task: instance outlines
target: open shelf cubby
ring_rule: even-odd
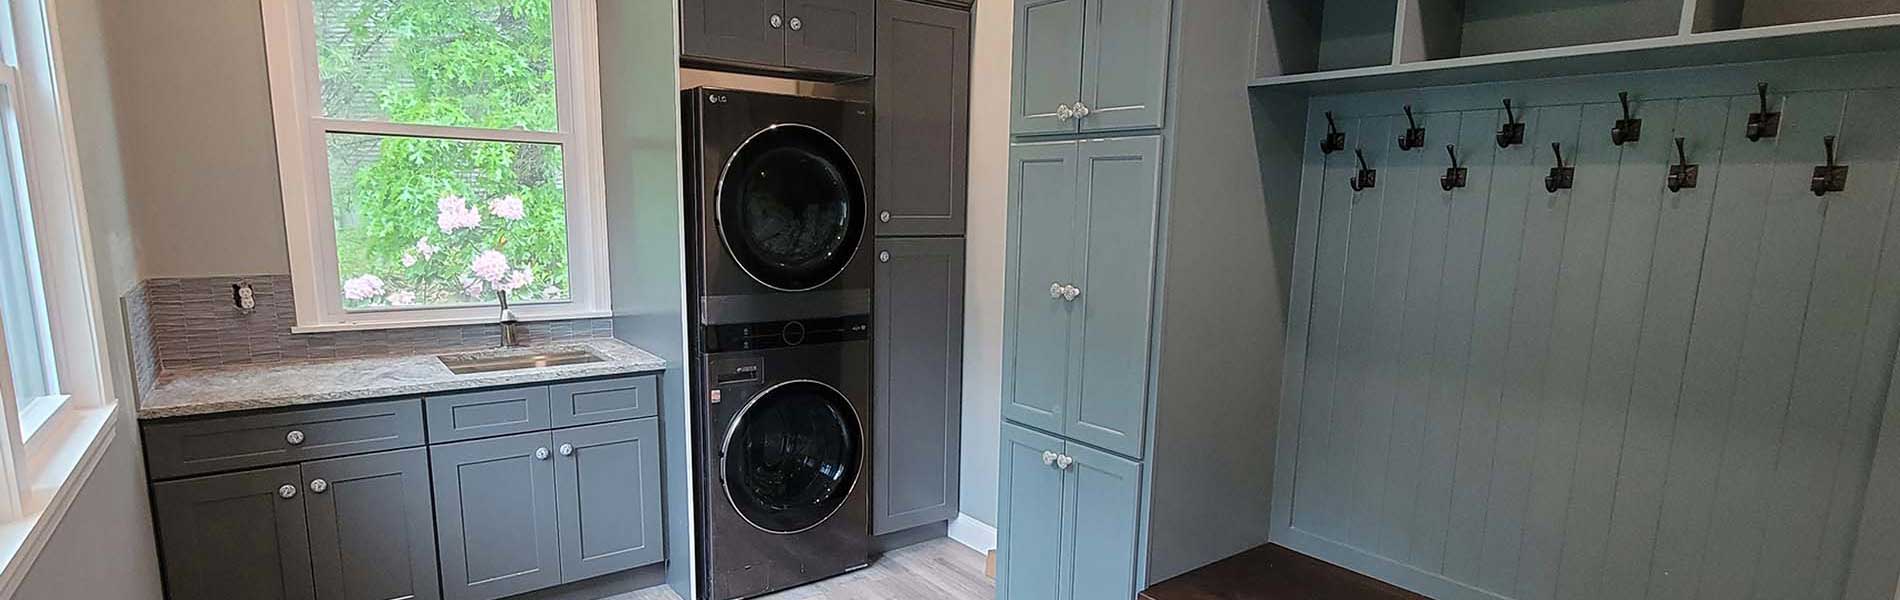
[[[1259,14],[1254,88],[1284,88],[1310,94],[1472,83],[1496,79],[1519,79],[1630,71],[1900,49],[1900,0],[1265,0]]]

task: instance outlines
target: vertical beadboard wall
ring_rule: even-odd
[[[1874,469],[1883,422],[1900,414],[1889,396],[1900,326],[1900,211],[1894,206],[1900,165],[1900,91],[1884,86],[1818,86],[1769,98],[1782,115],[1779,136],[1750,142],[1743,133],[1759,102],[1750,86],[1639,86],[1653,77],[1553,84],[1540,102],[1536,82],[1515,88],[1525,143],[1500,149],[1493,136],[1506,117],[1502,108],[1473,108],[1474,89],[1312,99],[1302,200],[1302,226],[1288,346],[1293,350],[1281,442],[1281,482],[1275,507],[1275,541],[1439,597],[1493,599],[1890,598],[1900,557],[1877,525],[1894,523],[1900,506],[1868,495],[1894,474]],[[1816,198],[1808,185],[1831,134],[1850,173],[1846,191]],[[1664,186],[1679,135],[1699,173],[1698,187],[1670,193]],[[1609,139],[1623,89],[1632,92],[1642,139],[1618,146]],[[1401,152],[1394,142],[1410,125],[1397,104],[1367,107],[1393,98],[1409,98],[1428,137],[1425,148]],[[1576,169],[1575,188],[1549,194],[1543,181],[1554,164],[1552,141]],[[1328,110],[1339,111],[1345,151],[1319,153]],[[1442,191],[1449,143],[1469,175],[1466,188]],[[1348,182],[1360,167],[1355,149],[1377,173],[1377,186],[1355,193]]]

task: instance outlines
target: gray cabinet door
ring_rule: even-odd
[[[630,420],[555,431],[553,437],[557,455],[554,460],[562,581],[569,582],[657,562],[664,558],[660,495],[660,447],[658,419]]]
[[[1077,131],[1077,121],[1058,108],[1070,108],[1081,99],[1085,0],[1017,0],[1014,40],[1014,92],[1012,96],[1012,133],[1019,135],[1066,133]]]
[[[1065,405],[1071,389],[1072,327],[1077,303],[1063,299],[1062,288],[1079,281],[1078,222],[1083,216],[1077,192],[1076,144],[1072,142],[1019,144],[1012,148],[1004,325],[1002,414],[1007,419],[1049,431],[1062,431]]]
[[[432,600],[440,597],[427,449],[413,449],[311,462],[302,465],[313,570],[318,596],[327,600]]]
[[[966,222],[971,21],[970,12],[900,0],[881,0],[878,9],[878,76],[875,83],[877,108],[875,201],[877,236],[963,235]]]
[[[168,595],[173,600],[205,600],[231,598],[270,600],[313,600],[316,596],[311,573],[311,558],[299,468],[295,465],[159,483],[153,486],[153,505],[162,551],[162,561]]]
[[[686,58],[777,66],[785,64],[786,54],[785,0],[682,0],[680,5],[682,55]]]
[[[437,510],[436,523],[444,597],[453,600],[490,600],[559,584],[560,578],[553,456],[549,433],[538,432],[498,438],[455,443],[430,447],[432,479]]]
[[[1002,442],[999,478],[998,552],[996,600],[1043,600],[1059,598],[1059,590],[1065,589],[1057,580],[1063,571],[1062,541],[1064,500],[1062,472],[1052,462],[1044,463],[1045,455],[1052,460],[1064,450],[1064,443],[1055,437],[1009,423],[1003,423],[1001,435]]]
[[[1107,598],[1126,598],[1134,595],[1136,582],[1141,464],[1077,444],[1068,444],[1064,452],[1072,463],[1064,470],[1062,551],[1063,561],[1057,574],[1062,590],[1054,597],[1068,600]]]
[[[873,532],[879,535],[952,518],[957,514],[960,438],[964,270],[964,241],[961,237],[926,239],[887,239],[878,241],[874,332],[876,441],[874,457]]]
[[[1073,439],[1129,456],[1141,456],[1148,386],[1150,323],[1155,260],[1161,142],[1158,136],[1085,142],[1079,145],[1077,193],[1083,208],[1084,247],[1080,261],[1083,274],[1072,284],[1080,289],[1072,303],[1081,314],[1078,324],[1069,330],[1077,362],[1072,368],[1075,384],[1068,389],[1062,433]]]
[[[786,21],[784,60],[786,66],[797,69],[870,76],[875,66],[876,0],[784,0]]]
[[[1160,128],[1162,124],[1168,74],[1168,56],[1172,11],[1169,0],[1088,0],[1080,99],[1089,109],[1087,115],[1078,119],[1083,132]]]

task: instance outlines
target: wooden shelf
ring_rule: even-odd
[[[1254,80],[1249,87],[1315,95],[1388,89],[1466,84],[1479,82],[1623,72],[1900,49],[1900,15],[1883,15],[1762,27],[1676,34],[1669,36],[1386,65],[1268,77]]]

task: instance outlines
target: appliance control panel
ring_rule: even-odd
[[[812,344],[834,343],[870,339],[869,315],[855,315],[844,317],[717,325],[706,326],[704,352],[710,353],[772,349]]]

